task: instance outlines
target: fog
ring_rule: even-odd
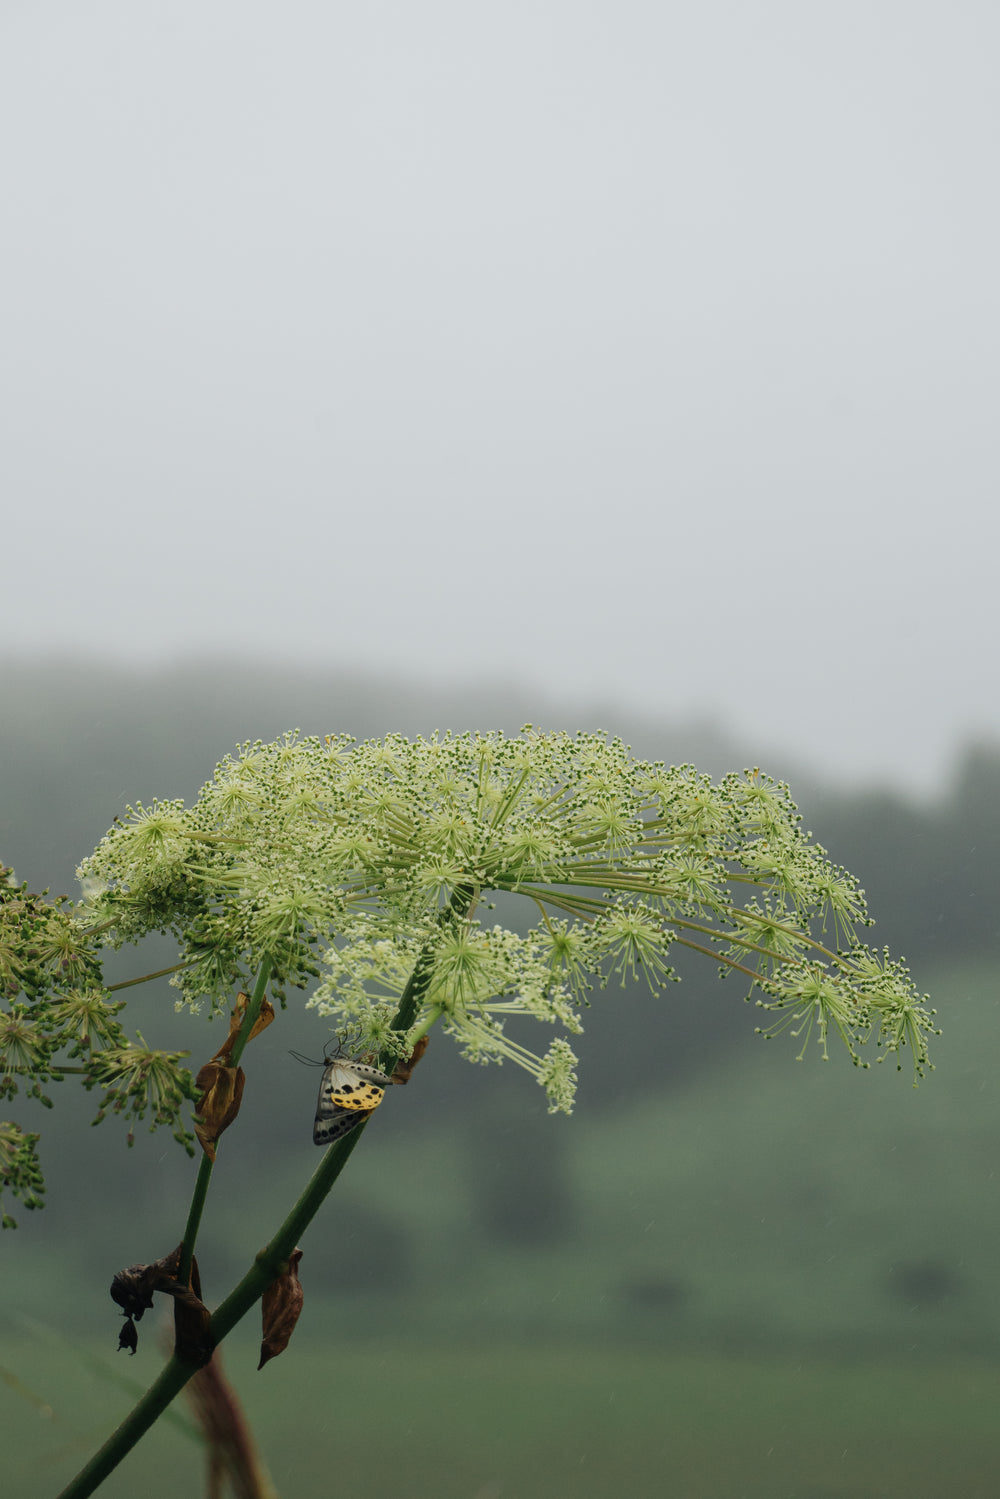
[[[993,181],[1000,15],[986,4],[585,3],[369,5],[219,3],[197,6],[8,4],[0,21],[4,322],[0,359],[0,472],[4,493],[0,651],[155,664],[212,656],[390,674],[418,685],[520,683],[615,728],[613,713],[714,719],[843,783],[888,780],[926,792],[940,781],[961,739],[1000,733],[996,653],[998,221]]]

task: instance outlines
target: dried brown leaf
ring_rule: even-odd
[[[298,1265],[302,1257],[302,1250],[296,1249],[290,1254],[283,1271],[262,1294],[262,1324],[263,1336],[258,1370],[287,1347],[303,1307],[304,1295],[298,1276]]]
[[[238,1115],[245,1085],[245,1075],[242,1068],[234,1068],[223,1061],[213,1059],[200,1069],[195,1083],[202,1090],[194,1119],[195,1131],[205,1153],[211,1161],[215,1160],[215,1143]]]
[[[224,1043],[215,1054],[213,1060],[228,1061],[242,1026],[250,1000],[249,996],[243,991],[239,991],[233,1012],[230,1017],[229,1033]],[[271,1024],[275,1017],[275,1010],[265,996],[262,1002],[260,1011],[248,1039],[252,1040]]]
[[[176,1279],[182,1250],[180,1246],[157,1262],[130,1266],[115,1275],[110,1290],[111,1298],[122,1308],[128,1323],[120,1334],[119,1349],[126,1348],[132,1353],[136,1351],[138,1340],[134,1325],[153,1304],[153,1292],[171,1295],[175,1303],[175,1336],[177,1353],[188,1362],[202,1365],[211,1357],[212,1347],[208,1331],[210,1314],[201,1300],[200,1278],[197,1263],[193,1259],[190,1285],[184,1286]]]

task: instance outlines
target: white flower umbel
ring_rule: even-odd
[[[623,743],[595,734],[540,733],[528,727],[513,739],[498,733],[370,741],[285,737],[271,744],[248,744],[222,763],[191,808],[173,802],[129,812],[84,864],[88,919],[104,922],[119,943],[158,928],[178,934],[185,966],[175,979],[188,1003],[224,1004],[248,969],[268,959],[279,984],[321,979],[311,1003],[381,1056],[402,1055],[438,1021],[476,1062],[513,1060],[533,1073],[548,1091],[551,1108],[572,1107],[575,1057],[561,1037],[539,1058],[504,1033],[510,1017],[529,1017],[574,1033],[591,988],[639,977],[657,991],[672,977],[667,955],[673,942],[698,950],[746,976],[766,1009],[782,1012],[776,1029],[815,1030],[824,1047],[832,1026],[854,1056],[871,1033],[888,1054],[908,1047],[918,1076],[926,1065],[931,1015],[902,968],[857,943],[856,928],[869,923],[858,884],[803,833],[787,789],[751,770],[713,783],[692,769],[636,760]],[[525,937],[477,921],[477,909],[496,891],[516,893],[531,903],[538,921]]]

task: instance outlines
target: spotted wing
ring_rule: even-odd
[[[384,1089],[391,1081],[386,1075],[366,1064],[337,1059],[328,1063],[321,1083],[319,1107],[371,1110],[377,1107],[382,1100]]]
[[[390,1084],[389,1077],[367,1064],[341,1059],[334,1059],[327,1066],[321,1083],[314,1126],[314,1142],[321,1145],[328,1144],[344,1135],[380,1104],[384,1095],[384,1088]]]
[[[316,1145],[326,1146],[341,1138],[364,1121],[367,1115],[360,1110],[338,1110],[325,1115],[317,1113],[314,1123],[313,1139]]]

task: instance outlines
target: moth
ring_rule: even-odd
[[[356,1126],[382,1102],[385,1087],[390,1086],[391,1078],[373,1067],[350,1058],[336,1057],[327,1061],[320,1086],[313,1132],[314,1144],[325,1146],[340,1138]]]

